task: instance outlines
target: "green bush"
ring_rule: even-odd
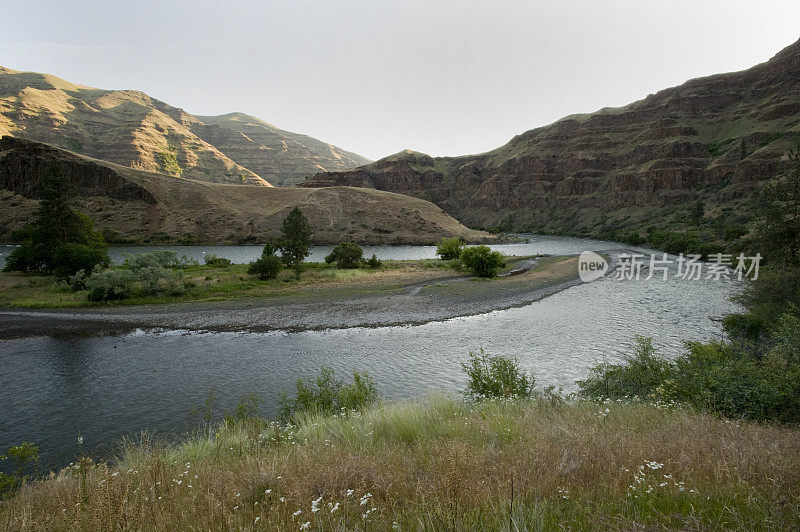
[[[363,251],[360,246],[352,242],[342,242],[334,247],[331,253],[325,257],[325,262],[330,264],[335,262],[339,269],[354,269],[359,267],[363,259]]]
[[[467,247],[461,252],[460,259],[463,264],[470,272],[479,277],[489,278],[496,277],[498,269],[505,266],[505,260],[502,253],[495,251],[491,251],[489,246],[477,246]]]
[[[232,263],[231,260],[223,257],[219,257],[215,254],[209,254],[204,257],[204,261],[206,265],[214,267],[222,268],[226,268],[230,267]]]
[[[158,267],[169,268],[179,266],[181,262],[175,252],[167,250],[153,250],[153,251],[132,256],[128,256],[123,263],[123,267],[133,270],[148,267]]]
[[[649,397],[661,384],[674,375],[674,369],[671,363],[656,355],[650,338],[636,337],[637,346],[634,355],[627,358],[623,364],[612,364],[604,363],[590,369],[590,375],[585,381],[579,381],[581,392],[588,396],[597,398],[604,397]]]
[[[437,249],[436,254],[443,260],[452,260],[457,259],[461,256],[462,249],[465,245],[464,241],[459,238],[442,238],[437,245]]]
[[[369,268],[374,269],[380,268],[382,264],[382,261],[378,259],[374,253],[373,253],[372,257],[366,261],[366,264]]]
[[[15,468],[10,474],[0,472],[0,500],[9,497],[15,493],[28,478],[39,458],[39,448],[30,442],[24,442],[20,445],[10,447],[4,455],[0,456],[0,461],[9,461],[13,463]]]
[[[301,378],[296,381],[296,396],[290,399],[285,393],[281,399],[280,419],[286,423],[297,413],[311,413],[332,414],[342,412],[359,411],[377,402],[378,394],[372,378],[365,372],[353,371],[353,383],[345,384],[342,380],[335,377],[332,369],[322,365],[319,375],[314,381],[307,383]]]
[[[470,359],[468,363],[462,363],[462,371],[468,375],[468,383],[464,394],[474,399],[520,397],[531,397],[535,381],[533,374],[527,376],[519,367],[518,359],[501,355],[493,355],[486,353],[481,348],[480,353],[469,352]]]
[[[714,412],[730,417],[766,421],[778,421],[794,423],[800,421],[800,318],[787,313],[773,326],[771,334],[774,341],[771,348],[762,354],[752,350],[748,344],[719,342],[688,344],[686,353],[673,361],[667,360],[655,354],[648,338],[641,340],[637,354],[622,365],[600,365],[592,370],[592,374],[587,380],[578,382],[581,395],[593,398],[629,398],[635,396],[650,400],[685,403],[702,410]]]
[[[91,301],[102,301],[123,300],[131,297],[134,290],[134,284],[137,279],[135,272],[125,269],[117,269],[105,270],[95,269],[85,283],[86,287],[89,291],[88,298]]]
[[[249,263],[248,269],[248,273],[252,275],[258,275],[260,280],[268,280],[276,278],[283,268],[283,263],[281,259],[275,255],[277,248],[276,243],[268,242],[263,249],[261,257],[255,261]]]

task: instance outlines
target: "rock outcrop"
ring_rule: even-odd
[[[304,186],[360,186],[412,195],[434,202],[461,221],[471,226],[567,233],[591,233],[601,224],[618,229],[648,225],[675,227],[684,220],[690,205],[697,200],[705,201],[709,215],[747,219],[755,195],[764,182],[786,169],[786,152],[800,145],[800,40],[764,63],[745,71],[691,80],[678,87],[666,89],[625,107],[566,117],[551,125],[520,134],[503,147],[480,155],[434,158],[409,150],[348,171],[318,173],[305,181]]]

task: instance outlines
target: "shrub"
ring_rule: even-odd
[[[660,385],[672,375],[673,369],[670,363],[656,355],[650,338],[636,337],[637,346],[634,355],[629,357],[621,364],[612,364],[604,363],[590,369],[590,375],[585,381],[579,381],[579,385],[583,394],[592,397],[632,397],[636,396],[644,398],[650,396],[656,389]]]
[[[672,401],[688,404],[702,410],[714,412],[730,417],[764,421],[770,420],[794,423],[800,421],[800,318],[786,313],[772,329],[774,344],[769,350],[756,357],[747,344],[718,342],[688,344],[686,353],[673,361],[656,356],[648,339],[641,339],[637,354],[622,365],[600,365],[592,370],[592,375],[587,380],[578,382],[581,395],[593,398],[624,398],[633,396],[660,401]]]
[[[473,399],[519,397],[530,397],[533,393],[535,379],[533,375],[528,376],[520,369],[517,358],[500,355],[493,355],[486,353],[481,348],[480,353],[469,352],[470,359],[468,363],[462,363],[462,369],[469,378],[465,394]]]
[[[437,249],[436,254],[443,260],[451,260],[458,259],[460,256],[465,242],[459,238],[442,238],[437,245]]]
[[[88,299],[92,301],[107,301],[127,299],[132,295],[136,278],[135,272],[125,269],[119,269],[105,270],[95,269],[86,281],[86,288],[89,290]]]
[[[380,268],[382,264],[382,261],[378,259],[374,253],[373,253],[372,257],[366,261],[366,265],[370,268],[375,269]]]
[[[205,256],[204,261],[206,265],[214,267],[223,268],[227,268],[231,266],[231,260],[223,257],[219,257],[215,254],[210,254]]]
[[[29,478],[29,474],[34,464],[39,460],[39,448],[30,442],[24,442],[20,445],[10,447],[7,451],[5,455],[0,456],[0,461],[10,461],[14,463],[16,467],[10,474],[0,472],[0,500],[11,496],[19,489],[23,482]]]
[[[378,394],[372,378],[365,372],[353,371],[353,383],[345,384],[342,380],[335,377],[332,369],[322,365],[319,376],[313,381],[307,384],[301,377],[296,381],[296,396],[290,399],[285,393],[281,399],[280,419],[287,423],[296,413],[313,413],[330,414],[346,411],[361,410],[377,402]]]
[[[495,251],[491,251],[489,246],[477,246],[467,247],[461,252],[460,259],[464,266],[474,274],[479,277],[489,278],[496,277],[498,269],[505,266],[504,256],[499,252]]]
[[[343,242],[334,247],[329,255],[325,257],[325,262],[330,264],[335,262],[338,268],[343,269],[352,269],[360,267],[363,257],[363,251],[360,246],[352,242]]]
[[[258,275],[261,280],[266,280],[275,279],[281,271],[283,267],[283,263],[281,259],[275,255],[277,247],[274,243],[268,242],[263,249],[261,257],[255,261],[250,263],[248,267],[248,273],[254,275]]]

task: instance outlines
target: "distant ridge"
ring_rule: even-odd
[[[267,186],[271,183],[290,186],[319,171],[342,170],[368,163],[367,159],[305,135],[284,131],[256,118],[239,113],[199,118],[136,90],[106,90],[78,85],[48,74],[20,72],[0,66],[0,135],[11,135],[44,142],[92,157],[143,170],[210,182]]]

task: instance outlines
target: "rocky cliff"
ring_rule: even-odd
[[[351,171],[318,173],[303,184],[312,187],[340,185],[368,187],[416,196],[434,202],[461,221],[472,226],[578,234],[596,232],[598,226],[616,229],[645,226],[676,227],[686,223],[688,208],[698,200],[705,201],[707,218],[741,222],[749,218],[754,195],[762,184],[785,169],[785,152],[800,145],[800,40],[764,63],[745,71],[691,80],[677,87],[664,90],[622,108],[607,108],[591,114],[569,116],[551,125],[524,132],[496,150],[473,156],[435,158],[408,150]]]
[[[73,153],[54,146],[4,135],[0,140],[0,242],[10,242],[13,232],[31,219],[38,203],[38,193],[42,177],[53,162],[58,163],[77,188],[79,209],[91,217],[113,242],[144,243],[260,243],[279,236],[283,218],[297,205],[313,225],[315,243],[328,244],[348,240],[366,244],[428,244],[446,236],[458,236],[474,242],[493,239],[490,235],[468,229],[430,202],[407,196],[370,189],[343,187],[317,189],[260,187],[204,182],[139,170]]]
[[[367,163],[367,159],[309,137],[281,130],[253,117],[237,114],[199,118],[138,91],[103,90],[74,84],[51,75],[16,71],[0,67],[0,135],[12,135],[55,145],[77,153],[142,170],[203,181],[270,186],[270,182],[292,186],[307,176],[323,170],[341,170]]]

